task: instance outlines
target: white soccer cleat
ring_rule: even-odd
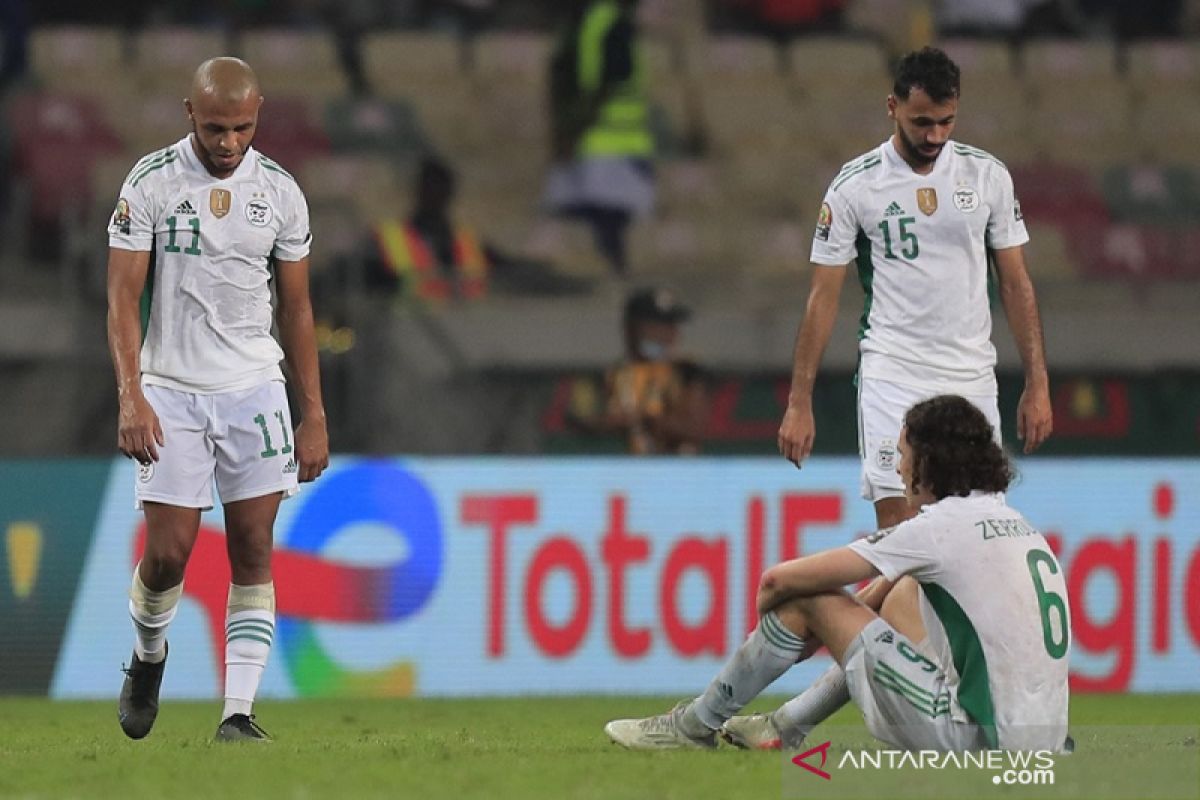
[[[689,749],[713,749],[717,747],[715,732],[709,732],[707,736],[695,737],[690,736],[681,729],[680,720],[691,701],[683,701],[666,713],[642,719],[623,719],[610,721],[605,726],[604,731],[613,742],[630,749],[639,750]]]
[[[735,716],[726,721],[720,732],[723,739],[730,744],[742,749],[763,750],[780,750],[785,746],[784,737],[769,714],[755,714],[744,716]],[[797,741],[788,741],[787,746],[791,749],[798,748],[805,738],[801,735]]]

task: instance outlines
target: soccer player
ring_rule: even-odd
[[[1052,420],[1041,324],[1034,291],[1026,270],[1023,248],[1028,238],[1010,175],[1002,163],[986,152],[950,139],[958,117],[960,78],[958,67],[941,50],[927,48],[904,57],[898,64],[887,108],[895,132],[884,144],[846,164],[830,185],[819,213],[811,256],[814,266],[807,311],[797,337],[789,403],[778,434],[779,451],[798,466],[811,451],[815,432],[811,401],[813,383],[837,313],[839,295],[850,262],[855,262],[866,298],[860,331],[859,434],[863,496],[874,504],[879,530],[893,526],[912,515],[894,468],[901,416],[914,403],[944,391],[962,395],[981,408],[999,435],[1000,428],[988,294],[989,260],[994,266],[1000,294],[1025,371],[1025,387],[1017,411],[1017,430],[1029,454],[1051,434]],[[774,713],[731,720],[726,732],[733,742],[750,747],[773,746],[829,716],[850,698],[837,670],[832,667],[813,687]],[[863,600],[876,608],[890,587],[880,581]]]
[[[1064,573],[1043,536],[1004,500],[1012,472],[989,421],[976,405],[958,395],[942,395],[920,402],[907,411],[898,443],[899,472],[908,500],[920,513],[896,526],[843,547],[779,564],[764,573],[757,596],[760,624],[701,696],[655,718],[611,721],[604,729],[614,742],[636,749],[716,747],[716,734],[728,718],[784,672],[819,640],[829,648],[872,735],[904,749],[939,750],[1015,749],[1060,751],[1067,741],[1069,618]],[[841,587],[879,575],[894,583],[878,614],[845,592]]]
[[[183,139],[138,161],[125,180],[109,230],[108,333],[119,393],[118,448],[139,463],[135,504],[144,511],[148,531],[144,554],[133,573],[129,607],[137,637],[119,701],[119,724],[131,739],[148,735],[157,715],[159,689],[168,653],[166,634],[181,595],[185,568],[197,535],[202,510],[211,508],[214,477],[223,507],[232,582],[227,596],[225,706],[217,740],[269,740],[250,712],[273,639],[275,596],[270,567],[274,521],[282,498],[296,493],[298,481],[314,481],[328,464],[328,445],[308,285],[310,234],[306,199],[292,176],[251,146],[263,97],[252,69],[240,59],[216,58],[200,64],[184,105],[193,130]],[[285,356],[301,407],[302,423],[294,431],[279,360]],[[281,348],[272,335],[271,278],[276,282]],[[149,319],[143,336],[138,302],[149,289]]]

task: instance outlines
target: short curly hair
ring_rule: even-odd
[[[904,421],[909,451],[908,457],[912,459],[912,488],[925,487],[939,500],[948,496],[967,496],[971,491],[1004,492],[1013,480],[1013,470],[1005,453],[996,441],[993,427],[983,413],[965,398],[955,395],[940,395],[914,405],[907,413]]]
[[[913,88],[919,87],[936,103],[942,103],[960,96],[960,69],[943,50],[928,46],[918,51],[910,52],[899,60],[895,68],[893,96],[907,101]]]

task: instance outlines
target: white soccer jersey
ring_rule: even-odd
[[[929,174],[920,176],[904,161],[890,141],[845,165],[828,189],[819,216],[811,257],[814,264],[838,266],[855,261],[866,297],[860,332],[861,370],[864,376],[928,389],[978,395],[996,392],[987,285],[988,250],[1007,249],[1029,241],[1010,177],[1004,165],[984,151],[953,141],[947,142]]]
[[[921,584],[921,610],[931,649],[948,675],[953,698],[950,713],[965,721],[963,713],[997,736],[994,744],[1007,749],[1058,749],[1066,738],[1068,714],[1068,654],[1070,635],[1069,610],[1064,572],[1041,534],[1005,502],[1003,494],[975,492],[968,497],[949,497],[923,508],[920,514],[887,532],[848,545],[892,581],[907,573]]]
[[[110,247],[152,253],[152,285],[149,323],[139,358],[143,382],[189,392],[212,393],[235,391],[283,377],[279,364],[284,354],[271,334],[270,260],[297,261],[308,256],[311,240],[306,199],[293,178],[274,162],[251,148],[232,176],[220,180],[209,174],[194,152],[189,137],[141,159],[126,178],[109,231]]]

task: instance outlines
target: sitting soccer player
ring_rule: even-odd
[[[909,502],[921,510],[916,517],[846,546],[779,564],[764,573],[758,591],[759,624],[702,695],[656,717],[610,721],[604,729],[612,741],[634,749],[711,748],[727,720],[789,668],[823,643],[843,669],[849,692],[873,736],[901,749],[966,750],[991,749],[1060,750],[1067,740],[1069,615],[1063,571],[1043,536],[1004,501],[1012,470],[985,416],[962,396],[944,395],[917,404],[906,413],[899,446],[899,469]],[[894,584],[877,613],[841,588],[881,574]],[[808,727],[792,724],[777,735],[792,734],[783,744],[797,747]]]

